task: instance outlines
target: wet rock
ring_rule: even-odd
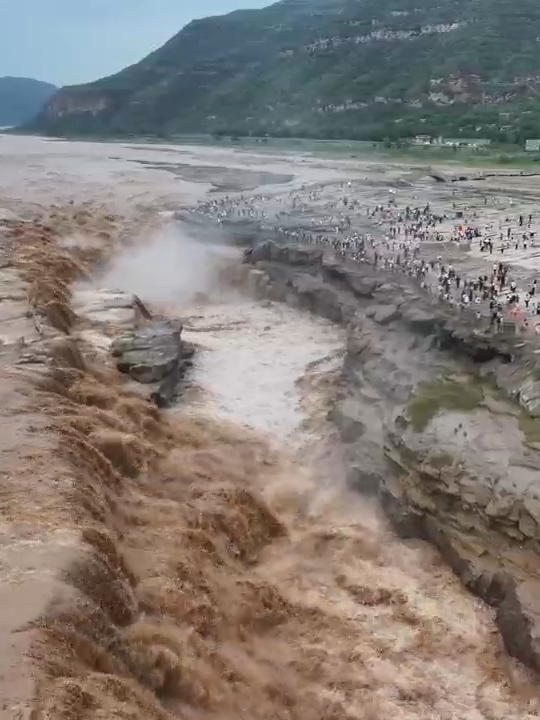
[[[353,465],[347,470],[346,479],[347,486],[352,490],[361,494],[377,496],[379,492],[381,484],[381,477],[378,473],[367,470],[360,465]]]
[[[423,518],[423,514],[418,512],[408,501],[399,484],[393,477],[389,475],[379,489],[379,497],[382,507],[390,521],[394,530],[398,536],[404,539],[425,539],[425,532]]]
[[[489,502],[484,509],[484,511],[487,517],[499,520],[510,516],[514,509],[516,504],[516,500],[514,496],[507,493],[504,494],[498,493],[492,496]]]
[[[530,667],[540,673],[540,582],[532,580],[524,582],[508,579],[504,598],[497,608],[496,621],[508,651],[515,657],[523,661]]]
[[[423,521],[424,538],[437,547],[447,562],[466,587],[484,600],[489,605],[497,607],[504,601],[507,592],[509,577],[506,572],[497,569],[497,564],[488,562],[483,557],[483,547],[473,535],[461,534],[454,529],[444,525],[432,517],[425,517]]]
[[[399,319],[402,314],[398,306],[394,304],[388,305],[372,306],[366,310],[366,316],[372,318],[378,325],[387,325]]]
[[[78,315],[83,316],[94,323],[120,325],[132,327],[142,319],[151,319],[151,314],[139,298],[131,293],[106,289],[80,288],[75,291],[73,301],[74,308]]]
[[[366,428],[365,424],[358,418],[357,410],[354,401],[346,400],[336,404],[331,410],[328,415],[328,419],[332,421],[337,426],[342,442],[347,444],[356,442],[364,435]]]
[[[298,265],[304,265],[319,264],[322,260],[324,252],[321,248],[313,247],[305,247],[297,245],[282,245],[270,240],[268,240],[246,250],[244,254],[244,262],[256,263],[261,261],[280,262],[293,266]]]
[[[507,362],[512,362],[512,353],[510,348],[505,345],[504,341],[499,341],[494,337],[487,337],[479,334],[469,327],[453,321],[447,323],[441,327],[438,335],[441,348],[449,351],[458,352],[467,356],[476,363],[485,363],[497,359]]]
[[[535,492],[529,491],[523,498],[522,504],[523,506],[519,515],[518,528],[525,538],[533,540],[540,538],[540,500]]]
[[[350,321],[356,311],[355,305],[340,290],[329,285],[319,278],[306,275],[300,275],[293,279],[291,285],[301,300],[301,307],[339,324]]]
[[[526,411],[530,415],[534,417],[540,417],[540,381],[531,378],[522,385],[519,391],[519,403]]]
[[[436,181],[437,182],[441,183],[445,183],[449,182],[449,178],[443,173],[439,171],[435,171],[433,170],[429,173],[428,177],[430,177]]]
[[[169,374],[180,360],[181,352],[180,328],[176,327],[168,322],[159,322],[126,333],[112,343],[111,350],[113,356],[117,358],[118,369],[123,373],[128,373],[137,381],[143,383],[151,383],[160,381]]]
[[[292,266],[303,266],[315,264],[320,262],[324,253],[323,249],[315,247],[313,248],[304,248],[300,246],[286,246],[288,247],[282,248],[277,259]]]
[[[332,254],[327,253],[323,255],[321,262],[321,270],[323,279],[331,282],[338,281],[344,285],[347,289],[351,290],[356,297],[361,298],[372,298],[380,283],[377,279],[368,276],[364,273],[345,264],[339,260]]]
[[[360,298],[371,298],[373,297],[378,285],[377,281],[373,279],[363,277],[356,273],[348,272],[346,278],[346,282],[354,294]]]
[[[372,338],[370,333],[360,328],[350,328],[347,334],[346,348],[348,359],[349,361],[353,358],[358,359],[362,356],[367,354],[372,344]]]
[[[332,253],[328,251],[321,259],[321,268],[323,279],[331,281],[337,280],[344,281],[346,277],[346,269],[342,262]]]
[[[425,336],[434,335],[440,328],[442,323],[440,316],[436,313],[420,307],[413,307],[408,307],[403,310],[403,319],[410,327],[412,332],[418,333]]]
[[[185,343],[183,347],[182,357],[177,367],[165,377],[151,393],[149,398],[160,408],[164,408],[170,406],[177,397],[179,385],[192,365],[192,359],[195,352],[194,347]]]
[[[157,321],[143,327],[125,333],[112,343],[111,350],[120,372],[128,374],[139,383],[154,385],[150,396],[160,406],[164,406],[172,402],[178,384],[191,364],[194,351],[192,346],[183,342],[181,338],[181,327],[167,321]]]

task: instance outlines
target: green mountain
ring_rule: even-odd
[[[32,126],[49,133],[136,134],[215,133],[367,139],[395,138],[419,134],[488,138],[516,142],[528,137],[540,137],[540,2],[536,0],[283,0],[265,9],[234,12],[228,15],[193,21],[163,46],[137,64],[91,84],[64,88],[49,101]]]
[[[54,85],[28,78],[8,77],[0,77],[0,127],[19,125],[33,118],[39,111],[44,104],[58,90]]]

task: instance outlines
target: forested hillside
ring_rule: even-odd
[[[156,52],[120,73],[87,85],[64,88],[50,101],[33,126],[54,133],[146,133],[162,135],[190,132],[369,139],[379,140],[421,134],[489,138],[513,142],[540,135],[540,2],[534,0],[310,0],[284,0],[265,9],[246,11],[192,22]]]

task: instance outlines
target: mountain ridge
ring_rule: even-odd
[[[55,85],[30,78],[10,76],[2,76],[0,80],[0,126],[13,126],[18,125],[34,117],[41,107],[58,89]]]
[[[530,0],[451,0],[284,0],[261,10],[238,10],[230,14],[193,21],[161,47],[133,66],[93,83],[60,89],[33,123],[33,127],[52,133],[146,134],[204,133],[383,140],[421,134],[488,138],[510,142],[540,135],[540,39],[535,28],[540,27],[540,3]]]

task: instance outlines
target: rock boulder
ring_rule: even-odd
[[[137,382],[152,385],[151,397],[160,407],[168,405],[173,399],[178,384],[191,364],[194,349],[181,339],[182,326],[166,321],[154,321],[142,327],[128,331],[112,343],[111,351],[116,360],[118,371],[128,374]]]

